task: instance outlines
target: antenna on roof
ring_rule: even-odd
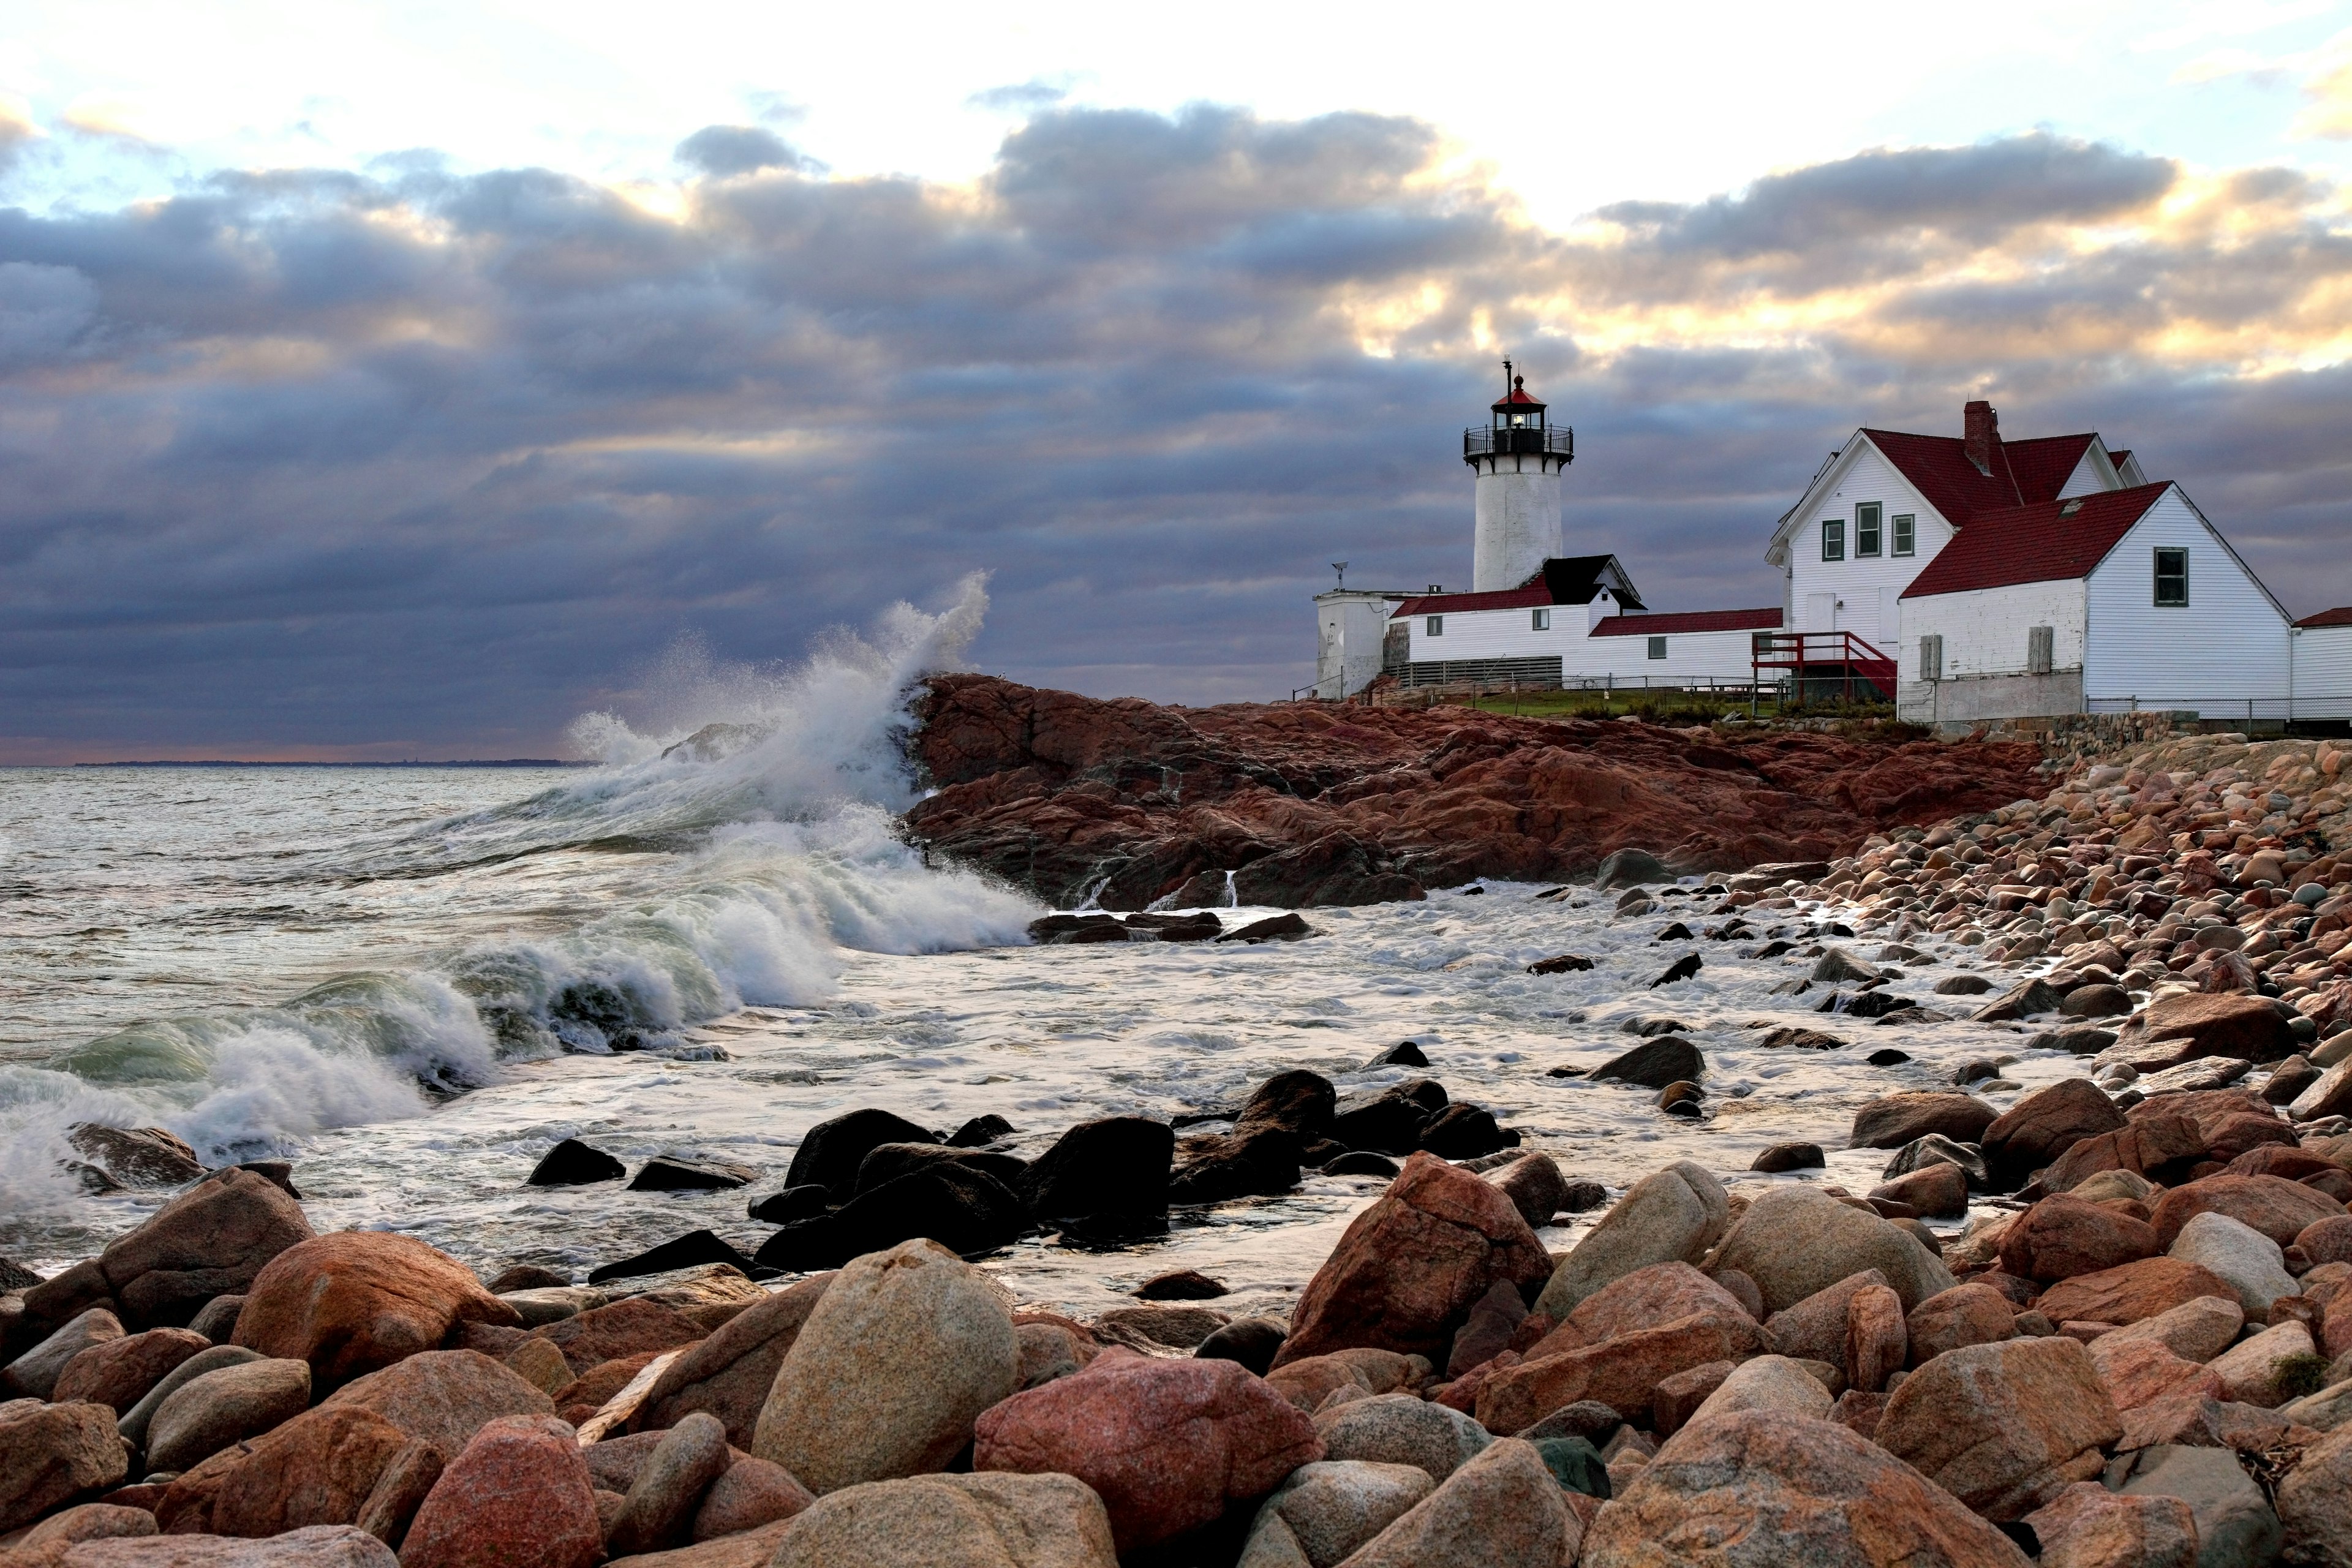
[[[1512,387],[1513,362],[1510,358],[1507,357],[1503,360],[1506,374],[1506,383],[1504,392],[1506,400],[1507,400]]]
[[[1346,562],[1339,562],[1331,563],[1339,577],[1339,586],[1340,590],[1344,590],[1344,573],[1349,563]]]

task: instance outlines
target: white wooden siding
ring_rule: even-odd
[[[1901,637],[1900,609],[1891,609],[1899,595],[1953,537],[1954,530],[1868,439],[1857,435],[1854,452],[1801,514],[1790,541],[1789,607],[1805,613],[1797,630],[1848,629],[1883,650],[1891,652]],[[1855,506],[1875,500],[1883,507],[1881,555],[1856,559]],[[1822,521],[1833,518],[1843,521],[1846,560],[1822,561]],[[1892,556],[1895,515],[1910,512],[1916,520],[1915,554],[1904,557]],[[1831,595],[1829,622],[1817,624],[1822,595]]]
[[[2176,488],[2170,488],[2093,571],[2088,582],[2089,656],[2084,661],[2085,697],[2095,709],[2141,707],[2212,710],[2212,717],[2243,715],[2250,700],[2256,719],[2284,717],[2289,693],[2288,621],[2275,604]],[[2188,606],[2161,608],[2154,606],[2153,552],[2158,546],[2182,546],[2189,552]]]
[[[2030,628],[2045,625],[2053,629],[2053,669],[2082,668],[2085,658],[2085,596],[2084,581],[2078,579],[2035,583],[1912,598],[1906,601],[1898,679],[1908,684],[1918,680],[1919,639],[1931,634],[1944,637],[1942,673],[1947,679],[2026,672]]]
[[[2109,468],[2102,466],[2103,447],[2098,439],[2094,439],[2086,447],[2074,468],[2057,492],[2058,499],[2067,499],[2110,490],[2117,487],[2110,482],[2108,477]]]
[[[1427,634],[1427,615],[1417,614],[1410,617],[1411,659],[1415,662],[1558,656],[1565,658],[1586,639],[1581,606],[1551,605],[1549,630],[1532,630],[1531,607],[1465,612],[1443,612],[1443,634],[1433,638]]]
[[[1561,658],[1564,679],[1612,678],[1625,683],[1655,683],[1689,679],[1748,679],[1751,674],[1751,631],[1667,633],[1667,658],[1647,658],[1647,635],[1590,637],[1580,605],[1553,605],[1549,631],[1532,630],[1530,608],[1444,613],[1443,635],[1428,637],[1425,614],[1410,616],[1411,658],[1415,662],[1548,657]]]
[[[2293,683],[2295,718],[2352,718],[2352,626],[2305,627],[2294,632],[2293,643]],[[2192,605],[2196,595],[2192,580]]]
[[[1564,677],[1611,675],[1620,682],[1655,684],[1673,680],[1706,679],[1748,681],[1752,676],[1752,630],[1665,633],[1667,658],[1654,660],[1647,658],[1648,634],[1590,637],[1580,654],[1580,666],[1564,670]]]

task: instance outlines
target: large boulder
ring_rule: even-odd
[[[1910,1363],[1916,1367],[1946,1352],[1969,1345],[1998,1342],[2015,1336],[2015,1309],[1999,1290],[1980,1283],[1964,1283],[1922,1301],[1906,1315],[1906,1325]]]
[[[1646,1425],[1661,1384],[1673,1375],[1716,1362],[1737,1362],[1773,1348],[1767,1331],[1745,1313],[1712,1311],[1696,1314],[1674,1323],[1624,1333],[1600,1343],[1526,1361],[1491,1372],[1475,1394],[1475,1417],[1491,1432],[1517,1432],[1565,1405],[1589,1400],[1607,1405],[1626,1420]]]
[[[722,1325],[665,1368],[625,1426],[630,1433],[665,1430],[695,1410],[711,1414],[724,1424],[730,1443],[749,1451],[760,1414],[782,1360],[835,1276],[818,1274],[772,1294]]]
[[[818,1300],[782,1361],[755,1426],[752,1452],[784,1468],[819,1496],[847,1486],[940,1470],[971,1439],[977,1416],[1015,1391],[1020,1352],[1009,1305],[998,1287],[971,1267],[924,1241],[910,1241],[848,1263]]]
[[[2036,1309],[2053,1323],[2075,1321],[2122,1324],[2134,1323],[2205,1296],[2235,1296],[2235,1292],[2210,1270],[2179,1258],[2162,1256],[2064,1279],[2053,1286],[2036,1303]]]
[[[121,1483],[127,1474],[129,1458],[108,1406],[88,1403],[40,1405],[0,1403],[0,1533],[26,1526],[70,1499]]]
[[[155,1412],[149,1427],[146,1457],[150,1471],[183,1471],[229,1445],[265,1432],[309,1408],[312,1387],[310,1367],[299,1359],[268,1358],[208,1373],[178,1388]]]
[[[981,1417],[975,1436],[974,1470],[1075,1475],[1101,1499],[1121,1552],[1149,1547],[1213,1521],[1236,1500],[1265,1495],[1299,1466],[1325,1457],[1312,1422],[1265,1383],[1231,1362],[1150,1358],[1114,1346],[1080,1372],[1003,1401]]]
[[[1141,1117],[1109,1117],[1074,1125],[1029,1166],[1016,1190],[1034,1218],[1118,1235],[1146,1232],[1165,1223],[1174,1147],[1174,1130],[1167,1123]]]
[[[1748,1307],[1725,1286],[1684,1262],[1654,1264],[1623,1276],[1586,1298],[1568,1317],[1566,1323],[1529,1352],[1530,1357],[1600,1342],[1635,1330],[1660,1327],[1696,1314],[1748,1316]]]
[[[2160,1111],[2131,1119],[2125,1128],[2077,1141],[2046,1168],[2041,1181],[2046,1192],[2069,1192],[2100,1173],[2117,1171],[2162,1182],[2177,1180],[2185,1170],[2205,1158],[2209,1149],[2203,1131],[2192,1118]]]
[[[520,1328],[520,1314],[488,1291],[467,1266],[423,1242],[386,1231],[345,1231],[308,1238],[280,1252],[254,1278],[237,1321],[234,1342],[270,1357],[308,1361],[320,1388],[330,1389],[422,1351],[437,1349],[456,1325],[464,1321]]]
[[[790,1165],[784,1183],[785,1189],[812,1184],[824,1187],[835,1203],[845,1203],[855,1194],[858,1171],[866,1155],[876,1147],[892,1143],[936,1143],[940,1140],[929,1130],[880,1109],[866,1108],[819,1122],[805,1132]]]
[[[320,1407],[296,1416],[252,1442],[247,1454],[226,1470],[212,1490],[209,1521],[212,1533],[260,1539],[307,1526],[357,1523],[388,1468],[418,1442],[380,1415],[352,1406]],[[443,1458],[436,1450],[433,1464],[436,1473]]]
[[[1602,1507],[1585,1538],[1579,1568],[1664,1568],[1668,1564],[1733,1568],[1805,1564],[1833,1568],[2030,1568],[2030,1561],[2006,1535],[1879,1447],[1835,1423],[1754,1409],[1693,1423],[1675,1435],[1615,1499]]]
[[[2280,1060],[2294,1053],[2296,1043],[2286,1015],[2267,998],[2247,994],[2185,994],[2159,998],[2123,1025],[2114,1044],[2098,1056],[2099,1066],[2126,1063],[2145,1075],[2205,1057],[2226,1057],[2256,1063]]]
[[[1496,1171],[1489,1172],[1486,1177],[1505,1193],[1533,1229],[1547,1226],[1568,1201],[1568,1181],[1551,1156],[1529,1151]]]
[[[166,1533],[143,1538],[91,1540],[72,1544],[55,1562],[55,1568],[398,1568],[398,1560],[381,1540],[351,1525],[311,1526],[264,1541],[194,1533]]]
[[[0,1398],[26,1397],[49,1400],[68,1366],[88,1351],[125,1338],[123,1327],[113,1313],[100,1307],[84,1310],[17,1357],[0,1372]]]
[[[2262,1489],[2248,1473],[2236,1453],[2226,1447],[2162,1444],[2119,1455],[2104,1478],[2105,1485],[2129,1498],[2152,1497],[2175,1499],[2189,1505],[2195,1528],[2199,1563],[2208,1568],[2267,1565],[2276,1561],[2284,1539],[2281,1522]]]
[[[1582,1531],[1540,1451],[1532,1442],[1508,1437],[1496,1441],[1345,1560],[1348,1568],[1555,1568],[1572,1560]]]
[[[2000,1258],[2003,1271],[2044,1285],[2159,1255],[2165,1248],[2154,1227],[2124,1213],[2062,1193],[2041,1200],[2007,1226],[2000,1237]]]
[[[1890,1398],[1874,1433],[1876,1442],[1980,1514],[2000,1523],[2021,1519],[2073,1483],[2098,1476],[2105,1461],[2100,1450],[2122,1436],[2121,1421],[2084,1346],[2063,1335],[1973,1346],[1948,1352],[1913,1372]]]
[[[1293,1313],[1291,1332],[1274,1363],[1276,1367],[1314,1355],[1353,1347],[1373,1347],[1443,1359],[1461,1317],[1499,1280],[1524,1287],[1550,1273],[1549,1257],[1507,1195],[1476,1175],[1423,1152],[1412,1155],[1384,1194],[1356,1217],[1305,1289]]]
[[[2211,1272],[2232,1292],[2250,1320],[2266,1322],[2278,1298],[2298,1294],[2297,1283],[2284,1268],[2283,1253],[2277,1243],[2248,1225],[2221,1214],[2209,1212],[2193,1215],[2181,1226],[2168,1256],[2173,1260]]]
[[[486,1423],[503,1416],[552,1415],[555,1408],[549,1395],[501,1363],[477,1351],[425,1352],[348,1384],[323,1401],[321,1407],[349,1406],[370,1411],[449,1457],[460,1453]]]
[[[680,1310],[644,1297],[629,1297],[530,1330],[529,1338],[547,1341],[559,1350],[576,1376],[612,1361],[653,1354],[690,1344],[706,1336],[702,1325]]]
[[[2178,1499],[2155,1495],[2126,1497],[2111,1493],[2096,1483],[2074,1484],[2024,1520],[2042,1549],[2039,1560],[2043,1568],[2196,1568],[2199,1553],[2194,1517],[2188,1504]]]
[[[2074,1077],[2023,1097],[1985,1128],[1980,1141],[1988,1165],[1997,1184],[2005,1190],[2015,1187],[2084,1139],[2123,1130],[2127,1121],[2105,1092],[2087,1079]]]
[[[2340,1426],[2305,1450],[2300,1464],[2278,1485],[2275,1507],[2284,1532],[2286,1561],[2301,1564],[2336,1564],[2352,1563],[2352,1426]]]
[[[929,1163],[858,1193],[841,1208],[784,1226],[760,1246],[754,1261],[765,1268],[795,1272],[834,1268],[856,1257],[917,1238],[929,1239],[960,1255],[979,1255],[1008,1245],[1028,1227],[1029,1213],[1015,1192],[988,1171],[950,1159]]]
[[[1777,1187],[1754,1200],[1727,1232],[1716,1254],[1714,1268],[1740,1270],[1757,1284],[1767,1312],[1777,1312],[1858,1272],[1876,1268],[1907,1309],[1955,1284],[1941,1260],[1904,1229],[1806,1186]]]
[[[1927,1135],[1937,1134],[1959,1142],[1977,1142],[1999,1114],[1991,1106],[1969,1094],[1945,1091],[1904,1091],[1873,1100],[1856,1111],[1849,1137],[1849,1148],[1896,1149]]]
[[[730,1468],[733,1459],[723,1426],[708,1413],[694,1412],[663,1434],[634,1479],[617,1516],[609,1521],[605,1530],[607,1552],[617,1556],[666,1549],[685,1544],[705,1494]],[[748,1464],[763,1465],[767,1462],[746,1457]]]
[[[58,1403],[91,1402],[106,1405],[124,1414],[174,1369],[210,1346],[205,1337],[184,1329],[162,1328],[93,1343],[73,1357],[60,1373],[49,1397]]]
[[[87,1307],[109,1305],[129,1330],[184,1325],[213,1297],[244,1292],[270,1258],[313,1234],[297,1201],[266,1176],[231,1166],[181,1194],[132,1230],[110,1242],[99,1258],[69,1268],[25,1293],[26,1311],[33,1320],[60,1323]]]
[[[1718,1179],[1695,1162],[1678,1160],[1636,1183],[1569,1254],[1551,1276],[1535,1307],[1556,1321],[1565,1319],[1584,1299],[1616,1279],[1652,1265],[1669,1262],[1696,1263],[1723,1235],[1728,1220],[1728,1196]]]
[[[2210,1176],[2166,1192],[2153,1207],[2150,1222],[2164,1247],[2170,1247],[2183,1227],[2195,1215],[2210,1213],[2227,1215],[2266,1236],[2282,1247],[2293,1243],[2303,1229],[2324,1219],[2345,1216],[2345,1205],[2313,1188],[2275,1175],[2220,1175]]]
[[[1109,1524],[1101,1501],[1084,1483],[1066,1475],[988,1474],[920,1476],[853,1486],[822,1498],[781,1532],[769,1568],[937,1568],[949,1564],[990,1568],[1118,1568]]]
[[[1347,1401],[1314,1416],[1313,1427],[1328,1459],[1412,1466],[1440,1482],[1489,1445],[1492,1437],[1486,1428],[1461,1412],[1410,1394],[1394,1394]]]
[[[1250,1568],[1306,1563],[1307,1568],[1333,1568],[1433,1491],[1429,1475],[1411,1465],[1355,1461],[1321,1461],[1302,1466],[1268,1498],[1256,1515],[1240,1561]]]
[[[592,1568],[604,1555],[603,1534],[589,1472],[571,1427],[551,1416],[501,1417],[488,1423],[442,1472],[418,1509],[401,1548],[401,1568]]]

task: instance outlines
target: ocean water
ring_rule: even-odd
[[[47,1270],[88,1255],[158,1204],[156,1194],[89,1195],[61,1166],[72,1121],[170,1127],[210,1160],[291,1157],[315,1226],[398,1228],[487,1268],[529,1260],[583,1269],[706,1226],[751,1252],[769,1229],[745,1217],[746,1193],[656,1194],[520,1184],[549,1143],[579,1135],[631,1163],[667,1152],[759,1167],[772,1191],[810,1124],[870,1104],[942,1130],[985,1111],[1007,1117],[1028,1154],[1089,1116],[1213,1112],[1275,1071],[1307,1067],[1352,1093],[1422,1073],[1363,1064],[1400,1039],[1418,1042],[1454,1098],[1486,1105],[1568,1170],[1619,1187],[1672,1159],[1693,1158],[1733,1179],[1766,1143],[1806,1138],[1832,1152],[1824,1179],[1866,1190],[1886,1156],[1842,1149],[1854,1108],[1879,1093],[1940,1084],[1966,1058],[2021,1047],[2023,1037],[1961,1021],[1824,1019],[1805,997],[1772,994],[1811,961],[1740,959],[1748,942],[1658,940],[1671,920],[1707,924],[1695,884],[1646,917],[1617,919],[1609,897],[1537,901],[1538,888],[1497,883],[1407,904],[1308,911],[1318,935],[1289,943],[1027,946],[1022,929],[1042,908],[968,871],[928,865],[894,836],[892,816],[916,796],[899,753],[908,682],[957,659],[983,607],[978,585],[938,616],[900,609],[783,676],[687,668],[674,714],[648,730],[594,714],[574,734],[608,761],[583,770],[19,770],[0,772],[0,1252]],[[1281,1310],[1382,1183],[1310,1174],[1296,1194],[1180,1213],[1167,1239],[1109,1254],[1028,1240],[989,1262],[1024,1299],[1091,1312],[1153,1272],[1191,1266],[1227,1279],[1237,1305]],[[1627,1021],[1663,1015],[1682,1022],[1710,1058],[1705,1121],[1668,1118],[1645,1089],[1547,1075],[1630,1048]],[[1821,1026],[1852,1043],[1837,1052],[1760,1048],[1759,1024]],[[1937,958],[1895,989],[1928,1002],[1932,979],[1975,962],[1972,951],[1913,938]],[[1807,941],[1833,910],[1750,911],[1751,926]],[[2029,1089],[2080,1069],[2073,1058],[2041,1056],[2006,1071]],[[740,725],[712,754],[662,752],[714,719]],[[1535,977],[1526,964],[1567,951],[1595,958],[1591,972]],[[1696,978],[1653,990],[1648,983],[1685,951],[1705,958]],[[1862,1058],[1889,1044],[1916,1059],[1883,1069]]]

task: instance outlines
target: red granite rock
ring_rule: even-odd
[[[400,1552],[401,1568],[591,1568],[603,1555],[603,1539],[587,1468],[571,1428],[551,1417],[501,1417],[486,1424],[444,1470],[416,1512]]]
[[[2078,1141],[2050,1164],[2042,1179],[2045,1190],[2063,1194],[2099,1171],[2122,1170],[2155,1178],[2203,1157],[2207,1148],[2203,1132],[2193,1119],[2178,1115],[2155,1115],[2132,1121],[2123,1129]]]
[[[1604,1342],[1538,1360],[1532,1359],[1490,1376],[1479,1393],[1475,1415],[1493,1433],[1515,1433],[1566,1405],[1588,1399],[1609,1405],[1628,1420],[1647,1421],[1657,1385],[1669,1376],[1714,1361],[1740,1361],[1772,1349],[1770,1335],[1744,1312],[1699,1313],[1673,1324],[1627,1332]]]
[[[2146,1339],[2116,1338],[2111,1335],[2092,1342],[2088,1347],[2102,1381],[2119,1413],[2181,1395],[2215,1398],[2223,1397],[2221,1379],[2208,1367],[2181,1358],[2159,1342]]]
[[[1944,1353],[1911,1373],[1892,1396],[1876,1429],[1876,1442],[1985,1517],[2000,1523],[2022,1517],[2074,1482],[2097,1477],[2106,1462],[2101,1449],[2121,1436],[2120,1421],[2086,1349],[2069,1338],[2055,1336],[1969,1347]]]
[[[2160,1254],[2165,1247],[2153,1226],[2102,1205],[2061,1194],[2042,1199],[2018,1217],[2002,1234],[2000,1257],[2003,1271],[2044,1284],[2121,1266]]]
[[[975,1430],[974,1470],[1075,1475],[1101,1497],[1122,1553],[1157,1543],[1218,1519],[1231,1502],[1268,1493],[1297,1467],[1320,1459],[1324,1451],[1312,1422],[1268,1384],[1232,1362],[1150,1358],[1114,1346],[1080,1372],[1001,1402],[982,1415]]]
[[[677,1348],[705,1338],[703,1328],[683,1313],[639,1298],[628,1298],[531,1330],[529,1337],[549,1341],[562,1351],[576,1376],[606,1362]]]
[[[213,1493],[209,1529],[217,1534],[259,1539],[305,1526],[355,1523],[385,1468],[413,1441],[405,1432],[372,1412],[350,1405],[312,1408],[251,1442],[243,1461],[229,1468]]]
[[[2086,1079],[2069,1079],[2024,1097],[1988,1126],[1981,1141],[1988,1164],[2004,1190],[2021,1184],[2035,1171],[2043,1168],[2083,1140],[2122,1130],[2127,1121],[2105,1093]]]
[[[2054,1324],[2075,1321],[2123,1324],[2133,1323],[2204,1296],[2236,1298],[2236,1291],[2213,1273],[2199,1265],[2166,1257],[2158,1257],[2063,1280],[2042,1294],[2036,1308]]]
[[[1905,1316],[1899,1297],[1889,1287],[1871,1286],[1857,1292],[1850,1304],[1843,1364],[1851,1386],[1864,1393],[1881,1392],[1889,1375],[1904,1367],[1908,1344]]]
[[[388,1232],[346,1231],[309,1238],[277,1255],[255,1278],[238,1318],[234,1342],[272,1357],[308,1361],[320,1388],[330,1389],[423,1351],[436,1350],[459,1321],[520,1326],[516,1310],[490,1294],[465,1265],[423,1242]]]
[[[2345,1205],[2299,1183],[2271,1175],[2237,1176],[2225,1174],[2207,1177],[2164,1193],[2154,1207],[2152,1224],[2162,1245],[2168,1247],[2189,1219],[2199,1213],[2218,1213],[2249,1226],[2283,1247],[2293,1243],[2305,1228],[2323,1220],[2346,1216]]]
[[[1499,1280],[1523,1287],[1549,1279],[1552,1260],[1506,1194],[1476,1175],[1425,1152],[1416,1152],[1381,1198],[1357,1216],[1302,1293],[1276,1366],[1338,1350],[1364,1345],[1443,1359],[1460,1319]]]
[[[91,1344],[65,1365],[49,1396],[56,1403],[89,1402],[107,1405],[122,1415],[168,1373],[190,1357],[209,1347],[210,1341],[184,1328],[161,1328]]]

